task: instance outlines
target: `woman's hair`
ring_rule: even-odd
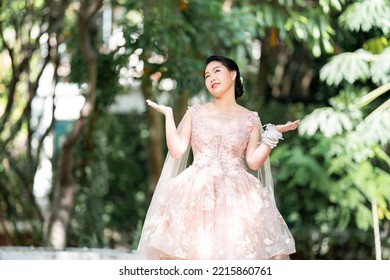
[[[244,91],[243,85],[241,81],[241,77],[239,68],[235,61],[229,58],[223,56],[217,55],[213,55],[209,57],[208,57],[205,62],[205,68],[210,62],[215,61],[217,61],[221,63],[228,69],[231,71],[236,71],[235,84],[235,98],[236,100],[243,95]]]

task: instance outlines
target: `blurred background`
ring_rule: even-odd
[[[297,252],[291,259],[390,259],[390,163],[389,150],[390,128],[390,0],[321,0],[317,1],[301,0],[142,0],[0,0],[0,248],[21,247],[64,249],[69,248],[95,248],[124,250],[130,252],[136,248],[144,218],[166,154],[163,116],[145,107],[145,99],[151,99],[173,107],[178,123],[189,105],[210,101],[203,82],[204,59],[210,55],[219,54],[231,57],[239,64],[244,81],[245,92],[239,103],[259,113],[263,123],[281,123],[288,120],[301,119],[299,131],[284,135],[285,139],[271,155],[277,203],[296,240]]]

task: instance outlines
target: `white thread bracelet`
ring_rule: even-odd
[[[279,141],[279,140],[283,140],[282,133],[276,130],[275,125],[271,124],[264,125],[266,128],[264,132],[262,133],[261,138],[261,143],[262,143],[269,146],[272,149],[276,147]]]

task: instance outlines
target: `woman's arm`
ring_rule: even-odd
[[[249,168],[253,170],[256,170],[262,166],[266,160],[272,150],[272,148],[267,145],[260,143],[260,132],[257,127],[253,127],[253,128],[250,135],[250,139],[247,146],[246,153],[246,160]]]
[[[260,142],[260,132],[258,128],[254,126],[251,132],[249,141],[246,152],[246,159],[249,169],[256,170],[262,166],[266,160],[272,150],[272,147],[266,144]],[[285,124],[281,125],[276,125],[275,130],[281,133],[289,131],[294,130],[299,126],[299,120],[292,122],[290,121]]]
[[[182,126],[179,132],[176,127],[172,108],[164,105],[160,105],[150,100],[146,100],[147,104],[151,107],[164,114],[165,118],[166,141],[169,153],[173,158],[177,158],[184,154],[188,147],[190,139],[191,131],[191,115],[187,112],[183,118]]]

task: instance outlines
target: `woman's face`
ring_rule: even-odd
[[[236,73],[236,71],[231,71],[220,62],[216,61],[212,61],[206,66],[205,71],[205,84],[207,89],[213,96],[217,98],[221,96],[230,90],[232,90],[234,96],[234,88]]]

